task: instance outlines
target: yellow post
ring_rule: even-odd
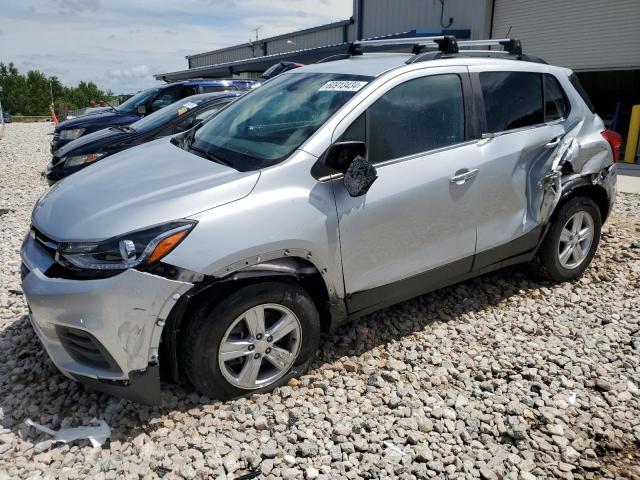
[[[628,135],[626,144],[624,162],[627,163],[635,163],[636,155],[638,144],[638,140],[640,132],[640,105],[633,105]]]

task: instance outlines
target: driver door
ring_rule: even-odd
[[[473,138],[468,74],[466,67],[449,67],[412,72],[388,82],[366,109],[337,140],[357,140],[366,142],[368,159],[377,169],[378,178],[365,195],[353,199],[345,188],[342,179],[333,179],[338,214],[344,279],[349,313],[368,311],[412,297],[438,287],[471,270],[476,242],[476,217],[478,210],[476,176],[480,173],[482,157]]]

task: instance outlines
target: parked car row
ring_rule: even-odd
[[[581,276],[596,253],[602,225],[614,205],[619,138],[605,128],[572,72],[522,54],[517,40],[508,41],[513,51],[459,51],[454,37],[446,37],[433,52],[414,47],[417,54],[361,52],[363,45],[353,45],[353,56],[288,70],[238,98],[224,94],[177,99],[206,87],[205,81],[184,82],[142,92],[115,110],[62,126],[57,133],[82,129],[73,145],[57,144],[49,179],[82,169],[53,186],[34,206],[31,229],[22,246],[22,283],[34,328],[58,369],[88,386],[143,402],[156,403],[160,400],[160,367],[167,380],[191,385],[211,398],[230,398],[270,390],[304,371],[319,347],[320,334],[385,306],[507,266],[530,262],[547,281],[571,281]],[[115,127],[82,137],[105,123]],[[138,115],[171,105],[140,120]]]
[[[146,115],[157,111],[183,98],[202,93],[230,91],[240,92],[249,90],[258,86],[259,82],[251,80],[210,80],[194,80],[172,83],[142,91],[116,107],[110,107],[85,115],[61,122],[55,129],[53,138],[51,142],[51,153],[73,140],[77,139],[84,135],[109,127],[126,126],[131,124]]]
[[[154,112],[127,126],[121,125],[111,127],[87,134],[59,148],[54,152],[52,160],[47,167],[46,175],[50,185],[63,178],[113,154],[140,144],[165,136],[183,132],[197,125],[239,96],[240,92],[230,91],[226,92],[198,94],[179,100],[168,106]]]

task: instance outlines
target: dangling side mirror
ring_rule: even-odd
[[[350,196],[357,197],[366,194],[377,178],[377,172],[374,166],[367,161],[366,156],[366,143],[357,141],[351,141],[336,143],[329,148],[324,161],[325,165],[333,170],[340,172],[344,174],[343,182]]]
[[[363,156],[357,156],[351,163],[344,177],[343,181],[346,189],[351,197],[358,197],[366,194],[377,178],[377,172],[374,166]]]

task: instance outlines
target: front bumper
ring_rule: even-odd
[[[158,350],[164,321],[180,296],[192,287],[191,283],[176,281],[136,270],[129,270],[110,278],[87,280],[56,278],[49,271],[55,263],[52,252],[28,235],[22,246],[23,274],[22,287],[30,309],[32,325],[51,359],[61,372],[92,387],[141,401],[140,392],[159,393]],[[150,388],[149,383],[155,384],[155,388]]]

